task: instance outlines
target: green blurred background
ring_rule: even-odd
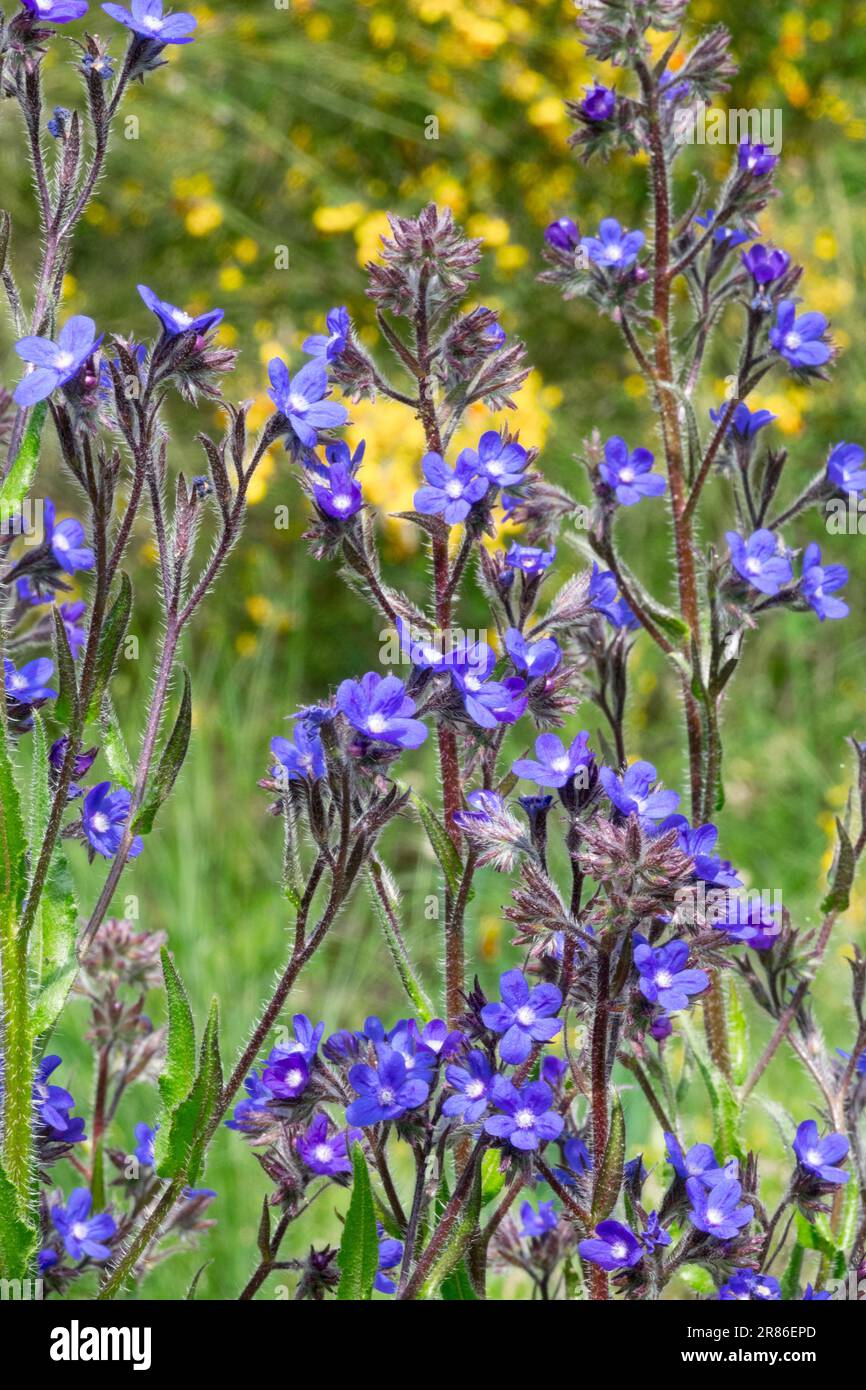
[[[475,301],[499,309],[506,330],[522,335],[536,369],[517,401],[523,442],[542,445],[545,473],[584,495],[573,455],[591,428],[650,443],[650,406],[613,329],[585,303],[565,304],[537,282],[544,225],[566,213],[590,230],[608,213],[633,227],[645,216],[643,168],[623,156],[587,170],[568,151],[562,101],[591,79],[567,0],[289,0],[223,0],[196,7],[200,36],[129,97],[108,170],[80,233],[64,308],[95,315],[100,328],[144,337],[153,325],[134,288],[141,280],[185,308],[224,307],[223,341],[242,350],[231,392],[265,418],[264,363],[278,350],[298,364],[300,344],[332,304],[346,303],[366,339],[376,340],[361,267],[376,251],[387,208],[411,215],[430,199],[446,203],[488,247]],[[292,708],[377,663],[379,621],[344,593],[332,569],[309,559],[303,542],[304,506],[281,453],[266,462],[243,541],[187,644],[195,696],[195,735],[183,778],[124,888],[139,897],[142,926],[166,930],[201,1017],[212,991],[222,997],[227,1058],[239,1047],[286,952],[287,915],[278,892],[280,833],[255,782],[266,768],[268,742]],[[806,262],[805,298],[830,316],[844,353],[829,384],[806,392],[776,372],[751,402],[777,412],[772,441],[789,447],[792,496],[839,439],[863,440],[864,362],[856,315],[864,293],[865,5],[833,0],[755,6],[696,0],[692,23],[726,22],[741,66],[729,104],[783,108],[782,192],[764,217],[765,236]],[[723,848],[757,887],[781,888],[798,924],[813,922],[830,855],[833,815],[844,803],[848,774],[844,736],[866,730],[861,597],[866,568],[866,537],[826,537],[816,516],[791,529],[790,544],[816,539],[851,570],[852,616],[843,624],[819,624],[812,614],[773,616],[751,642],[726,715],[726,807],[720,819]],[[224,1131],[215,1142],[207,1174],[219,1223],[200,1248],[158,1269],[144,1289],[152,1297],[182,1297],[194,1269],[209,1258],[199,1297],[235,1297],[252,1267],[263,1178],[239,1137]],[[332,1027],[357,1024],[372,1010],[393,1019],[405,1007],[365,903],[358,898],[291,1002]],[[418,473],[421,437],[400,408],[386,403],[353,409],[353,435],[366,438],[365,493],[388,511],[409,503]],[[634,653],[629,748],[656,762],[669,785],[683,783],[677,693],[643,636]],[[403,827],[389,849],[404,889],[410,948],[430,971],[440,956],[435,924],[424,920],[424,896],[436,888],[435,866],[418,827]],[[143,531],[134,555],[141,657],[117,677],[118,704],[132,741],[151,669],[158,621],[152,554]],[[474,903],[468,939],[486,985],[515,960],[500,913],[507,883],[488,872]],[[864,937],[863,897],[856,896],[818,993],[830,1045],[849,1043],[845,941]],[[670,543],[649,502],[621,522],[631,564],[662,594],[668,581]],[[19,277],[35,230],[24,159],[7,126],[0,152],[0,184],[15,219]],[[421,596],[427,565],[411,533],[383,522],[383,547],[390,576]],[[83,1097],[91,1084],[82,1005],[69,1008],[57,1048],[70,1058],[69,1086]],[[176,406],[172,468],[202,470],[191,440],[197,428],[218,429],[217,412]],[[768,1155],[769,1193],[782,1179],[782,1145],[757,1100],[750,1107],[746,1135]],[[801,1118],[817,1098],[787,1059],[778,1059],[760,1090],[777,1098],[798,1094]],[[735,319],[716,344],[698,415],[720,400],[732,360]],[[643,1102],[629,1101],[629,1150],[659,1159],[661,1138]],[[729,150],[688,151],[677,174],[683,200],[698,163],[712,185],[724,176]],[[135,1120],[153,1120],[153,1096],[142,1089],[128,1097],[116,1143],[130,1145]],[[75,73],[51,54],[51,104],[76,105]],[[338,1234],[334,1218],[320,1203],[293,1245]],[[719,539],[729,518],[721,484],[712,486],[705,535]],[[710,1137],[704,1099],[696,1085],[688,1142]],[[463,627],[478,626],[484,611],[470,593],[461,615]],[[416,783],[435,789],[433,762],[420,757]],[[95,897],[95,874],[79,863],[83,902]],[[117,28],[92,16],[90,24],[120,48]],[[291,530],[274,529],[274,508],[290,506]],[[576,558],[563,546],[556,576],[563,580]],[[6,334],[1,362],[10,381],[16,371]],[[596,727],[595,711],[582,709],[573,727]],[[290,269],[274,268],[285,247]]]

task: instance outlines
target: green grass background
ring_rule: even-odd
[[[66,307],[95,314],[101,327],[143,335],[151,326],[133,286],[143,280],[176,304],[226,307],[229,340],[242,351],[233,397],[262,397],[265,359],[276,344],[293,354],[330,305],[346,302],[365,333],[372,324],[359,261],[374,250],[384,208],[412,214],[431,196],[445,201],[491,244],[477,295],[524,337],[539,374],[517,406],[527,443],[544,433],[544,471],[583,495],[574,455],[591,427],[651,444],[652,416],[613,330],[585,304],[567,305],[536,283],[543,225],[566,212],[591,229],[609,212],[632,226],[643,216],[643,171],[625,159],[585,169],[567,152],[560,98],[577,94],[590,75],[566,3],[307,0],[280,11],[265,0],[223,0],[198,8],[201,37],[133,93],[127,110],[141,122],[118,141],[78,245]],[[304,505],[280,456],[227,573],[187,642],[196,710],[194,739],[182,779],[123,889],[139,896],[141,925],[166,931],[201,1020],[213,991],[222,998],[225,1058],[240,1047],[286,953],[289,916],[279,894],[280,830],[255,782],[266,768],[267,744],[291,709],[377,662],[379,622],[341,589],[334,572],[309,560],[302,539]],[[836,1],[745,6],[698,0],[695,18],[729,23],[742,66],[730,104],[784,109],[782,193],[766,216],[767,234],[806,261],[805,297],[830,314],[845,351],[830,383],[803,394],[778,375],[762,398],[781,414],[776,436],[791,450],[791,495],[839,439],[863,439],[864,372],[860,323],[866,237],[862,87],[865,7]],[[851,571],[852,616],[843,624],[820,624],[810,615],[773,615],[752,639],[725,715],[725,808],[720,821],[724,850],[758,887],[781,888],[798,924],[814,922],[826,868],[831,814],[842,806],[849,770],[843,739],[866,726],[863,689],[865,537],[826,537],[812,517],[791,529],[791,544],[817,539]],[[235,1297],[251,1270],[264,1179],[239,1136],[223,1131],[214,1144],[205,1180],[219,1192],[216,1225],[199,1247],[155,1271],[142,1292],[157,1298],[182,1297],[195,1268],[208,1259],[198,1297]],[[405,1006],[365,901],[358,897],[295,992],[291,1006],[335,1027],[357,1025],[370,1011],[396,1018]],[[628,747],[657,763],[669,785],[683,785],[677,694],[646,637],[637,639]],[[409,944],[432,984],[440,951],[435,924],[424,919],[424,897],[436,889],[435,866],[419,828],[406,824],[388,843],[404,890]],[[141,656],[118,676],[118,702],[131,741],[136,740],[159,627],[144,532],[133,549]],[[515,960],[499,911],[508,889],[503,877],[483,872],[467,933],[486,986]],[[816,993],[830,1046],[849,1043],[845,941],[864,938],[863,898],[857,897]],[[631,564],[662,594],[670,581],[669,543],[660,508],[649,502],[622,521]],[[32,260],[35,231],[24,165],[8,111],[0,155],[0,184],[15,218],[18,266]],[[92,1084],[83,1005],[71,1005],[56,1039],[71,1090],[84,1101]],[[789,1058],[780,1056],[759,1090],[809,1115],[817,1097]],[[748,1109],[747,1136],[765,1154],[769,1196],[784,1179],[780,1138],[757,1098]],[[660,1134],[644,1104],[626,1091],[629,1154],[660,1155]],[[172,469],[201,470],[190,438],[215,420],[176,406]],[[420,594],[427,579],[424,558],[388,534],[389,575]],[[293,1236],[290,1253],[339,1234],[329,1196]],[[139,1088],[125,1102],[113,1142],[130,1145],[134,1122],[154,1119],[154,1096]],[[386,490],[393,435],[370,422],[367,473]],[[717,340],[702,409],[718,402],[735,324]],[[682,1133],[689,1142],[709,1138],[706,1100],[695,1083]],[[723,486],[712,484],[704,536],[719,539],[729,519]],[[72,69],[54,59],[49,77],[58,103],[76,102]],[[76,862],[83,904],[95,899],[98,872]],[[702,167],[711,181],[723,174],[727,151],[704,151]],[[691,151],[677,177],[684,199],[701,159]],[[432,760],[416,757],[418,785],[436,788]],[[291,507],[291,530],[274,530],[273,507]],[[468,594],[463,626],[477,624],[484,609]],[[274,269],[274,248],[289,247],[289,273]],[[6,333],[0,361],[12,381],[15,369]],[[424,139],[429,114],[440,117],[440,140]],[[562,580],[575,560],[565,545],[556,572]],[[581,710],[573,727],[597,727],[593,710]],[[53,486],[63,496],[55,458],[47,459]],[[403,488],[415,460],[397,470]],[[755,1020],[753,1048],[767,1031]]]

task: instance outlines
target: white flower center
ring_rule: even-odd
[[[387,1087],[382,1087],[379,1092],[379,1103],[385,1106],[389,1106],[394,1103],[395,1097],[393,1090]]]
[[[288,399],[288,404],[291,412],[301,414],[308,408],[309,403],[305,397],[301,394],[296,392],[290,392]]]
[[[52,543],[55,549],[66,551],[69,547],[69,543],[65,535],[61,532],[59,533],[55,533],[52,539]]]
[[[614,245],[607,248],[607,258],[609,261],[616,262],[622,258],[622,247],[618,245]]]
[[[444,490],[449,497],[458,498],[462,495],[462,484],[456,479],[447,483]]]
[[[153,16],[146,16],[143,21],[144,27],[154,32],[159,31],[162,25],[163,20],[159,17]]]
[[[672,982],[672,976],[670,971],[664,969],[657,972],[655,978],[655,983],[659,988],[666,989],[670,987]]]
[[[9,679],[9,684],[12,689],[24,689],[27,685],[27,678],[18,672]]]
[[[484,1094],[484,1083],[479,1080],[474,1080],[469,1082],[465,1089],[466,1096],[471,1099],[475,1099]]]
[[[724,1220],[724,1213],[718,1209],[712,1208],[708,1208],[707,1213],[707,1220],[709,1224],[714,1225],[722,1224]]]
[[[182,327],[187,327],[192,324],[193,320],[192,316],[184,311],[180,310],[176,310],[175,313],[176,322]]]
[[[522,1026],[527,1027],[531,1025],[535,1020],[535,1011],[528,1005],[523,1005],[516,1012],[516,1019]]]
[[[314,1156],[316,1160],[322,1163],[326,1163],[330,1161],[332,1157],[332,1153],[331,1146],[326,1143],[321,1143],[316,1146],[314,1150]]]
[[[802,339],[800,333],[792,332],[786,335],[784,341],[784,346],[790,350],[795,350],[800,347]]]
[[[291,1087],[297,1087],[303,1082],[303,1074],[299,1069],[294,1069],[286,1074],[286,1082]]]
[[[342,494],[332,494],[332,504],[338,511],[346,511],[352,506],[352,499],[350,495],[341,493]]]
[[[375,713],[370,715],[367,722],[369,731],[374,734],[382,732],[386,726],[386,720],[384,715],[380,713]]]
[[[558,773],[563,773],[569,771],[569,758],[564,755],[553,760],[551,764],[551,769]]]
[[[617,1242],[611,1246],[612,1255],[617,1259],[624,1259],[627,1255],[627,1248],[624,1242]]]
[[[108,818],[104,813],[98,812],[92,817],[92,826],[95,831],[101,834],[105,832],[109,827],[110,822]]]
[[[760,574],[762,567],[760,560],[755,557],[750,557],[746,560],[745,567],[749,574],[755,575]]]
[[[822,1161],[822,1155],[816,1148],[807,1152],[805,1157],[808,1164],[815,1166],[820,1166]]]
[[[74,1238],[81,1241],[87,1238],[88,1232],[88,1224],[84,1222],[79,1222],[74,1224],[72,1231]]]
[[[630,467],[620,470],[620,481],[624,483],[631,483],[634,479],[634,470]]]
[[[525,1108],[517,1112],[515,1116],[515,1121],[518,1128],[522,1130],[527,1130],[533,1127],[535,1117],[532,1111]]]
[[[69,367],[73,364],[74,358],[73,354],[68,351],[61,351],[55,357],[54,364],[57,369],[65,369]]]

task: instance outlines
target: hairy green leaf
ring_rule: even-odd
[[[7,476],[0,486],[0,519],[9,520],[19,513],[35,477],[40,455],[40,440],[47,412],[47,401],[41,401],[34,407],[17,456]]]
[[[378,1268],[379,1246],[374,1202],[367,1164],[360,1144],[356,1143],[352,1145],[353,1179],[352,1195],[347,1213],[340,1247],[339,1264],[341,1273],[337,1293],[338,1301],[368,1301],[372,1298],[373,1285]]]
[[[191,686],[188,671],[183,668],[183,688],[181,702],[176,721],[164,750],[157,769],[150,783],[141,809],[135,819],[133,826],[134,832],[145,835],[151,832],[158,811],[168,797],[185,759],[189,743],[192,717]]]

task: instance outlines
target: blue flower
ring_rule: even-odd
[[[841,565],[821,566],[821,550],[817,544],[811,543],[806,549],[803,559],[803,572],[800,584],[801,593],[822,622],[826,619],[842,619],[850,613],[849,605],[842,600],[831,596],[837,590],[843,587],[848,581],[848,569]]]
[[[341,463],[334,463],[329,469],[326,477],[322,482],[313,484],[313,492],[317,503],[325,514],[338,521],[346,520],[357,513],[363,505],[363,496],[361,487],[349,467]]]
[[[713,232],[713,241],[718,246],[725,245],[727,249],[733,249],[753,239],[752,234],[746,231],[716,225]],[[693,221],[707,230],[715,221],[715,212],[712,208],[703,216],[694,216]]]
[[[423,633],[416,633],[408,622],[398,615],[396,619],[396,627],[400,642],[401,650],[408,658],[412,665],[421,670],[442,670],[448,666],[448,654],[443,648],[443,643]]]
[[[651,1253],[658,1247],[668,1247],[672,1242],[671,1235],[661,1226],[657,1211],[652,1211],[647,1218],[645,1228],[640,1238],[646,1250]]]
[[[842,442],[831,450],[827,464],[827,476],[830,482],[842,492],[859,492],[866,489],[866,470],[863,466],[864,462],[864,450],[860,445]]]
[[[760,528],[747,539],[732,531],[726,532],[733,569],[752,587],[769,596],[775,596],[792,578],[791,564],[787,554],[780,552],[777,538],[773,532],[765,528]]]
[[[451,1064],[445,1068],[445,1080],[457,1093],[447,1097],[443,1105],[443,1115],[460,1116],[466,1124],[473,1124],[488,1110],[490,1091],[494,1077],[494,1073],[485,1053],[473,1049],[466,1057],[465,1064]]]
[[[626,269],[634,263],[645,240],[643,231],[625,231],[615,218],[608,218],[601,221],[598,238],[583,236],[580,246],[586,250],[591,261],[602,268],[615,270]]]
[[[506,487],[517,486],[524,481],[527,457],[527,451],[516,441],[506,442],[499,432],[491,430],[484,433],[479,440],[477,452],[477,472],[488,479],[491,484],[501,488]],[[470,449],[463,453],[474,453]]]
[[[525,1201],[520,1208],[520,1216],[522,1224],[519,1234],[521,1239],[541,1238],[557,1227],[558,1220],[553,1201],[539,1201],[537,1210],[530,1201]]]
[[[359,1063],[350,1069],[348,1079],[359,1097],[347,1106],[346,1116],[348,1123],[364,1126],[395,1120],[407,1112],[418,1108],[426,1102],[430,1089],[427,1082],[410,1076],[404,1056],[397,1050],[381,1042],[376,1048],[378,1067],[374,1068],[367,1064]]]
[[[66,1089],[48,1083],[48,1079],[63,1061],[59,1055],[48,1055],[43,1058],[38,1067],[34,1079],[32,1091],[34,1108],[49,1141],[61,1143],[77,1143],[85,1139],[83,1118],[71,1116],[70,1112],[75,1106],[74,1098]]]
[[[310,1069],[304,1053],[300,1051],[286,1051],[274,1048],[269,1056],[262,1072],[262,1083],[275,1100],[294,1101],[306,1092],[310,1077]]]
[[[485,728],[491,729],[502,723],[514,723],[525,711],[528,701],[523,680],[511,677],[500,682],[487,679],[497,663],[495,655],[487,643],[468,644],[464,641],[449,654],[445,663],[450,673],[453,683],[463,698],[465,709],[474,722]]]
[[[829,1291],[815,1291],[810,1283],[807,1285],[803,1295],[803,1301],[826,1301],[830,1300],[832,1296]]]
[[[624,506],[634,505],[644,497],[659,496],[665,491],[666,483],[663,477],[650,471],[654,461],[653,453],[643,448],[637,448],[630,454],[625,442],[621,437],[615,436],[607,440],[604,449],[605,459],[599,466],[599,473],[605,484],[614,491],[617,501]]]
[[[86,604],[82,601],[76,601],[61,604],[58,610],[63,623],[67,639],[73,658],[77,658],[86,642],[86,634],[84,628],[79,625],[79,620],[86,611]]]
[[[57,692],[46,684],[53,676],[53,664],[48,658],[40,658],[29,661],[16,670],[12,659],[4,658],[4,686],[6,695],[22,705],[32,705],[50,698],[56,698]]]
[[[734,1178],[723,1177],[709,1188],[698,1178],[689,1178],[685,1185],[692,1206],[687,1215],[696,1229],[721,1240],[733,1239],[754,1217],[754,1208],[750,1205],[739,1206],[742,1193],[741,1183]]]
[[[197,20],[190,13],[180,12],[164,16],[162,0],[131,0],[131,10],[113,3],[103,3],[102,8],[111,17],[140,36],[161,46],[186,44],[193,41],[193,32],[197,26]]]
[[[567,1186],[574,1186],[579,1178],[593,1169],[592,1157],[584,1141],[577,1134],[559,1140],[565,1167],[560,1167],[555,1170],[556,1175],[560,1182]]]
[[[294,1036],[284,1043],[279,1044],[273,1048],[268,1058],[270,1062],[299,1053],[310,1063],[315,1056],[324,1033],[325,1023],[320,1021],[315,1027],[306,1015],[299,1013],[293,1016],[292,1021]]]
[[[589,768],[593,761],[593,754],[588,745],[588,733],[581,730],[567,749],[556,735],[548,733],[539,735],[535,744],[536,759],[517,759],[513,765],[512,773],[518,777],[534,781],[538,786],[561,788],[571,782],[581,768]]]
[[[94,320],[86,316],[78,315],[68,319],[60,331],[56,343],[47,337],[30,336],[20,339],[14,347],[21,360],[34,365],[35,369],[24,377],[14,393],[14,400],[19,406],[28,407],[50,396],[54,390],[75,378],[102,341],[102,336],[96,337]]]
[[[134,1155],[141,1166],[147,1168],[153,1168],[155,1164],[155,1139],[159,1126],[151,1127],[143,1122],[139,1122],[134,1129],[134,1136],[136,1140]]]
[[[466,801],[472,809],[453,813],[453,821],[461,830],[491,824],[493,816],[501,815],[505,810],[505,804],[500,794],[488,789],[478,789],[466,795]]]
[[[713,1149],[707,1144],[695,1144],[685,1154],[675,1134],[665,1132],[666,1156],[678,1177],[685,1181],[695,1178],[703,1182],[706,1186],[711,1187],[724,1178],[733,1175],[733,1170],[729,1173],[726,1169],[720,1168]]]
[[[580,104],[580,111],[588,121],[596,124],[610,120],[614,113],[616,102],[615,92],[595,80],[593,88],[585,88],[587,94]]]
[[[558,250],[567,252],[576,250],[580,243],[580,234],[578,224],[568,217],[561,217],[547,226],[544,235],[545,240],[549,245]]]
[[[314,358],[321,358],[328,362],[338,358],[345,348],[350,333],[350,321],[348,310],[343,306],[331,308],[326,317],[327,335],[312,335],[306,338],[301,349]]]
[[[85,796],[82,812],[82,823],[85,836],[92,850],[106,858],[113,858],[119,850],[131,803],[131,793],[122,787],[112,793],[110,781],[105,781],[93,787]],[[142,836],[134,836],[128,852],[128,859],[139,855],[143,848]]]
[[[742,886],[742,882],[734,870],[730,861],[725,861],[713,852],[718,838],[718,828],[711,823],[692,829],[685,816],[677,813],[666,818],[658,824],[657,830],[660,835],[673,829],[677,830],[678,844],[683,853],[695,859],[694,873],[696,878],[719,887],[737,888]]]
[[[732,434],[742,442],[747,442],[754,438],[758,431],[775,420],[778,417],[767,409],[759,409],[753,412],[745,403],[739,403],[736,408],[728,427],[728,432]],[[720,423],[726,413],[727,407],[722,406],[715,410],[710,409],[709,414],[714,423]]]
[[[634,630],[641,626],[640,622],[634,614],[625,599],[617,598],[618,587],[616,579],[612,572],[599,570],[597,563],[594,563],[589,585],[589,597],[593,607],[602,614],[613,627]]]
[[[640,1241],[628,1227],[615,1220],[610,1219],[600,1222],[596,1227],[595,1238],[585,1239],[580,1242],[578,1248],[581,1258],[609,1271],[634,1267],[644,1256],[644,1248]]]
[[[629,766],[620,779],[611,769],[601,768],[599,775],[604,789],[614,806],[624,815],[637,814],[642,820],[651,821],[660,820],[674,812],[679,802],[679,794],[670,790],[650,790],[657,777],[656,769],[651,763],[641,760]]]
[[[746,252],[741,253],[741,261],[757,285],[768,284],[784,275],[790,264],[791,257],[783,250],[765,247],[761,244],[755,244]]]
[[[836,1165],[846,1159],[849,1149],[849,1141],[843,1134],[831,1133],[820,1140],[815,1120],[806,1120],[799,1125],[793,1144],[793,1148],[801,1170],[827,1184],[835,1186],[843,1185],[849,1181],[850,1174]]]
[[[775,1301],[781,1299],[781,1291],[779,1283],[773,1276],[760,1274],[750,1268],[740,1268],[733,1271],[728,1281],[719,1288],[719,1299],[723,1301]]]
[[[337,707],[355,729],[368,739],[410,749],[419,747],[427,737],[427,728],[420,720],[414,719],[415,703],[406,693],[404,684],[394,675],[383,677],[372,671],[367,673],[359,680],[349,679],[342,682],[337,690]]]
[[[47,123],[47,128],[50,134],[56,139],[60,139],[64,138],[67,132],[67,126],[72,114],[67,108],[58,106],[54,108],[52,117]]]
[[[147,286],[140,283],[137,287],[140,296],[146,306],[159,320],[167,337],[176,336],[191,331],[203,336],[224,319],[224,311],[218,309],[209,311],[194,317],[168,302],[162,300]]]
[[[814,368],[825,364],[831,356],[831,348],[823,339],[829,323],[824,315],[816,311],[808,312],[797,318],[795,301],[785,300],[778,303],[776,322],[769,335],[771,346],[794,368]]]
[[[246,1097],[235,1106],[232,1119],[226,1122],[226,1127],[244,1133],[255,1133],[259,1123],[268,1113],[268,1103],[274,1099],[273,1094],[259,1076],[254,1068],[244,1081]]]
[[[108,1259],[111,1252],[107,1243],[115,1236],[117,1227],[113,1219],[108,1213],[101,1213],[91,1218],[92,1197],[89,1189],[82,1187],[72,1190],[65,1205],[55,1205],[50,1212],[52,1222],[62,1238],[66,1251],[72,1259],[79,1260],[88,1257],[96,1261]]]
[[[778,157],[764,145],[760,143],[753,144],[745,140],[738,146],[738,165],[741,170],[755,177],[762,177],[772,172],[778,162]]]
[[[640,934],[634,933],[634,939],[637,944],[633,954],[634,963],[640,975],[639,987],[644,997],[651,1003],[657,1003],[669,1014],[688,1008],[690,996],[703,992],[709,987],[709,978],[704,971],[683,969],[688,958],[689,950],[686,941],[676,940],[654,949]]]
[[[278,735],[271,740],[270,748],[278,763],[271,771],[271,775],[280,780],[317,780],[324,777],[326,769],[324,751],[319,737],[315,730],[310,728],[301,720],[295,727],[291,741]]]
[[[562,993],[556,985],[540,984],[531,990],[521,970],[514,969],[502,974],[500,978],[501,1003],[488,1003],[481,1009],[481,1018],[487,1028],[502,1036],[499,1049],[503,1061],[515,1065],[525,1061],[531,1051],[534,1042],[548,1042],[562,1029],[562,1023],[554,1017],[562,1005]]]
[[[402,1261],[404,1250],[404,1243],[387,1235],[381,1224],[377,1223],[379,1239],[378,1272],[374,1281],[374,1288],[385,1294],[393,1294],[397,1291],[395,1282],[389,1278],[385,1272],[394,1269]]]
[[[60,23],[67,23],[82,17],[87,13],[88,7],[87,0],[21,0],[26,8],[39,20],[43,22]]]
[[[351,1132],[345,1131],[329,1135],[328,1117],[322,1112],[318,1112],[313,1118],[305,1133],[296,1138],[296,1148],[305,1166],[318,1175],[331,1176],[352,1171],[352,1164],[348,1151]]]
[[[348,412],[344,406],[324,399],[328,390],[327,372],[321,360],[311,360],[292,378],[284,361],[276,356],[269,362],[268,371],[271,388],[268,393],[280,414],[284,417],[300,444],[306,448],[314,448],[318,440],[317,430],[337,428],[346,423]]]
[[[414,508],[423,515],[442,514],[447,525],[454,525],[464,521],[472,508],[488,492],[489,482],[486,476],[480,476],[478,455],[473,450],[463,449],[457,458],[454,470],[450,469],[439,454],[434,452],[426,454],[422,460],[422,469],[428,484],[415,491]]]
[[[507,630],[505,636],[505,646],[517,670],[525,672],[531,680],[549,674],[560,664],[562,654],[558,642],[553,638],[540,639],[535,641],[528,641],[518,629],[512,627]]]
[[[552,1108],[553,1093],[548,1085],[542,1081],[532,1082],[518,1090],[511,1082],[502,1077],[496,1077],[490,1096],[500,1113],[486,1117],[484,1124],[485,1131],[493,1137],[504,1139],[514,1148],[522,1152],[534,1151],[540,1145],[558,1138],[564,1126],[563,1118]]]
[[[540,548],[523,546],[514,541],[505,557],[505,562],[508,566],[518,569],[525,574],[536,575],[541,573],[552,565],[556,555],[556,546],[547,551]]]

